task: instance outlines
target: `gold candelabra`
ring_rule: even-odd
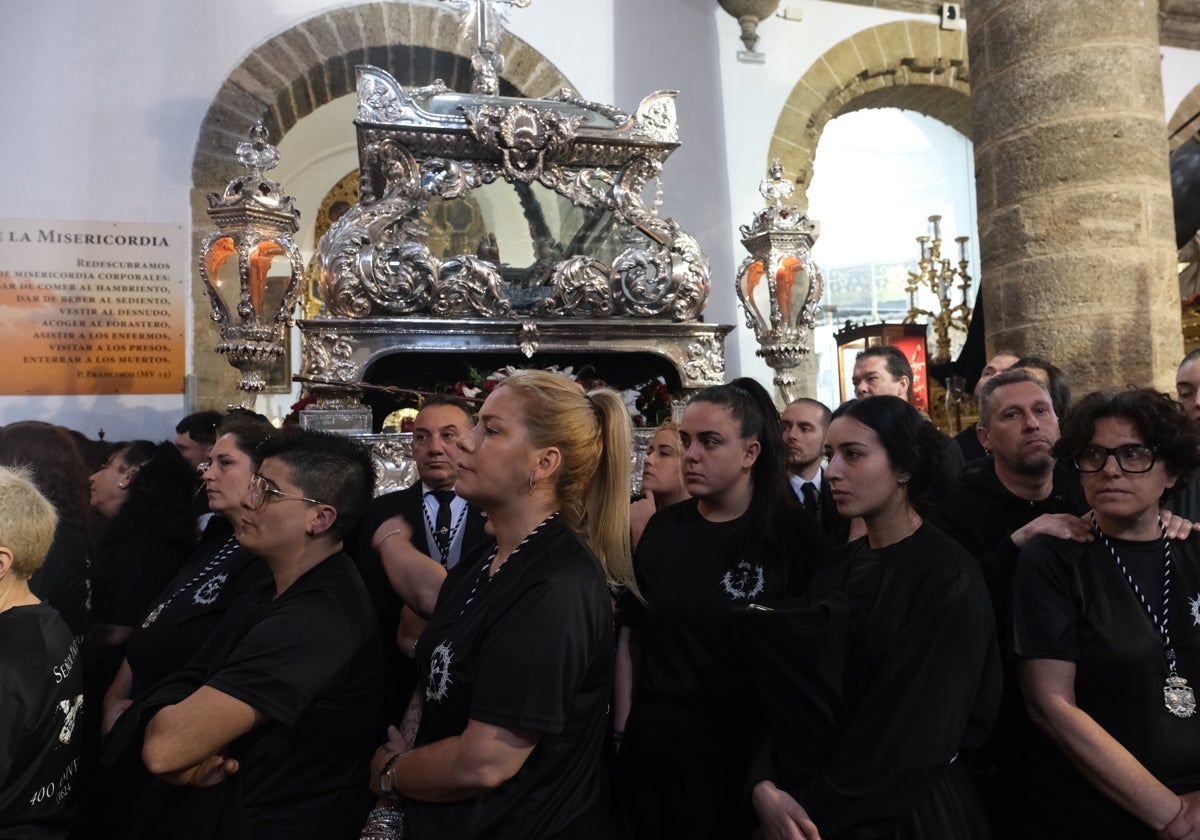
[[[941,255],[941,215],[930,215],[928,219],[931,233],[916,237],[920,249],[919,272],[909,272],[907,290],[911,307],[903,323],[916,323],[923,315],[933,330],[935,338],[935,351],[931,361],[939,365],[950,361],[950,329],[956,329],[966,332],[973,311],[967,300],[972,280],[967,270],[969,264],[965,248],[970,237],[962,236],[954,238],[959,246],[959,260],[956,268],[950,259]],[[918,292],[927,287],[938,301],[937,312],[918,307]],[[957,304],[952,303],[956,280],[961,299]]]

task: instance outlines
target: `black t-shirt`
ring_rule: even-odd
[[[82,669],[78,662],[78,647],[67,625],[47,603],[0,611],[0,836],[14,840],[65,838],[76,802],[75,788],[79,757],[79,738],[76,724],[82,701]]]
[[[1016,654],[1025,659],[1053,659],[1076,663],[1075,690],[1077,705],[1135,756],[1158,780],[1178,793],[1200,790],[1200,716],[1182,720],[1165,710],[1163,692],[1168,670],[1160,636],[1103,542],[1081,543],[1038,536],[1023,548],[1014,580],[1013,599],[1014,644]],[[1038,811],[1049,820],[1091,837],[1131,838],[1153,836],[1150,830],[1088,784],[1048,739],[1040,739],[1030,769]],[[1194,540],[1171,542],[1172,576],[1169,627],[1179,673],[1194,687],[1200,684],[1200,547]],[[1164,553],[1162,540],[1139,542],[1109,539],[1156,613],[1161,613]]]
[[[242,767],[229,781],[240,785],[242,802],[241,836],[255,840],[310,838],[322,840],[358,837],[371,802],[367,786],[369,761],[375,747],[381,711],[380,651],[376,624],[364,586],[350,558],[339,553],[318,564],[275,599],[273,582],[245,598],[258,606],[235,604],[193,666],[207,669],[206,684],[252,706],[270,719],[236,741],[230,751]]]
[[[226,610],[245,591],[265,585],[271,577],[268,567],[243,548],[232,535],[225,539],[207,542],[186,562],[177,576],[157,597],[154,606],[137,624],[126,646],[125,654],[133,674],[132,697],[137,697],[146,689],[180,668],[198,651],[221,620]]]
[[[416,742],[419,746],[463,733],[470,719],[491,725],[540,733],[538,743],[516,774],[494,790],[470,800],[444,804],[408,801],[405,836],[418,840],[427,838],[540,840],[578,823],[598,803],[602,792],[602,753],[614,665],[612,610],[603,572],[584,542],[556,517],[548,522],[499,568],[494,576],[488,577],[489,545],[460,562],[443,585],[436,610],[416,649],[425,703]]]
[[[657,512],[648,523],[638,546],[635,565],[645,605],[630,596],[622,601],[622,621],[640,631],[641,661],[628,730],[640,731],[639,744],[650,738],[665,746],[687,732],[720,753],[722,742],[745,746],[752,723],[748,716],[745,664],[733,645],[732,619],[734,611],[766,598],[766,574],[761,563],[742,561],[731,571],[727,559],[742,526],[742,519],[713,523],[699,514],[697,500],[690,499]],[[808,569],[826,555],[826,539],[815,519],[794,505],[785,511],[794,530],[790,543],[793,547],[791,580],[806,581]]]

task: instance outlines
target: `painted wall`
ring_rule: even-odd
[[[67,0],[44,0],[38,3],[5,3],[0,67],[5,143],[0,162],[0,217],[188,224],[191,164],[200,123],[218,87],[241,58],[270,37],[338,4],[308,0],[247,3],[242,0],[210,0],[189,4],[105,0],[87,5]],[[732,278],[744,253],[736,234],[760,203],[757,186],[766,169],[767,143],[781,108],[796,80],[822,52],[857,30],[906,17],[898,13],[819,0],[784,0],[804,13],[802,23],[771,19],[759,25],[765,65],[738,63],[738,26],[713,3],[693,0],[535,0],[529,8],[511,13],[511,31],[547,57],[588,98],[631,108],[649,91],[677,88],[683,147],[666,163],[664,210],[700,240],[712,263],[713,290],[705,320],[739,325],[727,343],[728,375],[751,374],[770,384],[770,371],[756,358],[733,293]],[[62,423],[94,436],[102,427],[109,438],[166,437],[189,406],[185,395],[32,398],[0,397],[0,424],[31,417]],[[326,146],[282,147],[285,163],[277,173],[292,194],[322,195],[324,173],[345,172],[344,162],[353,158],[353,130],[348,123]],[[1164,49],[1168,114],[1199,78],[1200,52]],[[317,112],[335,130],[341,120]],[[209,353],[208,347],[191,347],[189,353]]]

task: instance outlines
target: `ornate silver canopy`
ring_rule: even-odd
[[[330,315],[355,318],[410,314],[446,318],[546,318],[645,317],[687,321],[699,317],[709,292],[708,265],[694,238],[643,204],[643,193],[678,142],[673,91],[649,95],[632,115],[574,98],[565,91],[545,101],[449,93],[440,83],[409,92],[378,67],[358,68],[361,201],[332,226],[318,247],[320,292]]]
[[[316,263],[323,315],[300,323],[303,339],[303,378],[319,401],[311,409],[347,412],[356,404],[355,383],[391,384],[397,364],[387,358],[403,354],[406,372],[421,367],[419,353],[443,363],[447,353],[482,354],[485,364],[505,353],[588,365],[608,375],[636,356],[641,370],[663,376],[677,396],[724,379],[723,339],[732,327],[699,323],[710,286],[708,264],[697,242],[673,220],[658,216],[657,180],[664,161],[679,144],[674,91],[652,93],[631,113],[580,99],[567,90],[541,100],[450,92],[441,82],[409,91],[379,67],[358,67],[359,202],[343,214],[319,241]]]

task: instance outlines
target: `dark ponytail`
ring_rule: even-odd
[[[778,412],[769,393],[755,380],[743,376],[727,384],[705,388],[693,397],[693,402],[702,401],[724,406],[738,425],[741,437],[759,441],[760,452],[751,470],[752,497],[727,563],[731,570],[743,561],[762,564],[769,592],[781,591],[789,585],[788,577],[798,546],[792,545],[788,535],[797,532],[788,526],[791,519],[802,515],[788,485],[785,446]]]

